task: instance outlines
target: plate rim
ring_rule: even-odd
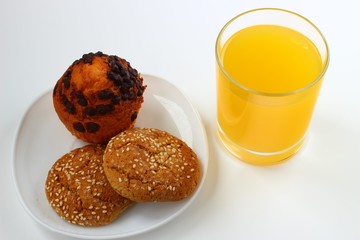
[[[16,152],[18,147],[20,134],[25,122],[25,120],[29,113],[37,104],[40,100],[44,98],[47,94],[51,94],[52,90],[51,88],[44,91],[31,101],[25,109],[21,116],[20,121],[17,125],[13,142],[11,153],[11,170],[13,183],[15,186],[16,195],[18,200],[27,213],[29,215],[39,224],[52,231],[64,235],[84,239],[109,239],[122,238],[134,236],[148,232],[160,227],[161,226],[168,223],[180,215],[189,208],[197,198],[201,191],[206,180],[207,176],[209,160],[209,151],[208,138],[206,130],[200,114],[189,99],[176,85],[161,77],[150,74],[141,73],[143,79],[150,78],[156,79],[156,81],[162,81],[172,86],[184,99],[189,106],[195,117],[202,133],[203,143],[205,147],[204,152],[204,159],[202,163],[202,172],[200,182],[196,190],[186,204],[181,208],[169,216],[158,222],[148,227],[146,227],[140,230],[125,232],[121,234],[101,235],[96,236],[79,234],[71,232],[67,232],[53,227],[40,219],[29,209],[21,192],[19,186],[18,177],[16,171],[16,158],[17,154]]]

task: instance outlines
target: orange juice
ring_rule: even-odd
[[[218,126],[221,138],[235,155],[241,155],[243,160],[257,164],[266,164],[289,157],[297,151],[301,145],[308,127],[322,80],[316,80],[324,68],[324,64],[317,48],[311,40],[299,32],[286,27],[275,25],[255,25],[241,30],[232,35],[223,46],[217,49],[220,63],[217,67]]]

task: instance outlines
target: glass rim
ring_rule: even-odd
[[[216,61],[220,69],[225,75],[232,83],[246,91],[259,95],[266,96],[272,96],[276,97],[287,96],[302,92],[310,88],[318,82],[323,78],[327,70],[329,63],[330,59],[329,52],[329,48],[326,40],[319,28],[308,19],[303,16],[299,14],[285,9],[277,8],[257,8],[255,9],[249,10],[241,13],[232,18],[223,26],[218,34],[216,41],[215,47],[215,51]],[[277,11],[290,14],[299,17],[312,26],[319,35],[325,46],[326,54],[325,63],[321,71],[314,80],[313,80],[308,84],[301,88],[296,89],[288,92],[272,93],[263,91],[259,91],[252,88],[246,86],[240,83],[232,77],[229,74],[224,67],[220,58],[220,54],[218,50],[220,39],[227,27],[237,19],[244,15],[259,11]]]

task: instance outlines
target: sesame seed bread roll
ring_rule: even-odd
[[[133,204],[133,202],[121,196],[114,191],[110,185],[104,173],[102,166],[103,160],[104,146],[96,145],[87,145],[76,149],[64,155],[56,161],[48,173],[45,186],[45,190],[47,198],[51,206],[60,217],[73,224],[84,226],[100,226],[108,224],[115,220],[123,211]]]
[[[199,182],[200,176],[200,164],[196,154],[186,143],[172,135],[162,130],[150,128],[135,128],[123,132],[112,138],[107,145],[104,155],[104,160],[103,165],[104,171],[111,185],[119,194],[136,202],[171,201],[176,201],[181,200],[191,195],[195,190]]]

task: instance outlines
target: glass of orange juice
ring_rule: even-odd
[[[329,63],[329,57],[328,46],[324,37],[317,27],[308,20],[296,13],[281,9],[266,8],[247,11],[233,18],[223,27],[218,36],[216,43],[217,119],[219,136],[225,147],[235,156],[246,162],[257,165],[270,165],[284,161],[296,153],[301,147],[304,141],[323,79]]]

